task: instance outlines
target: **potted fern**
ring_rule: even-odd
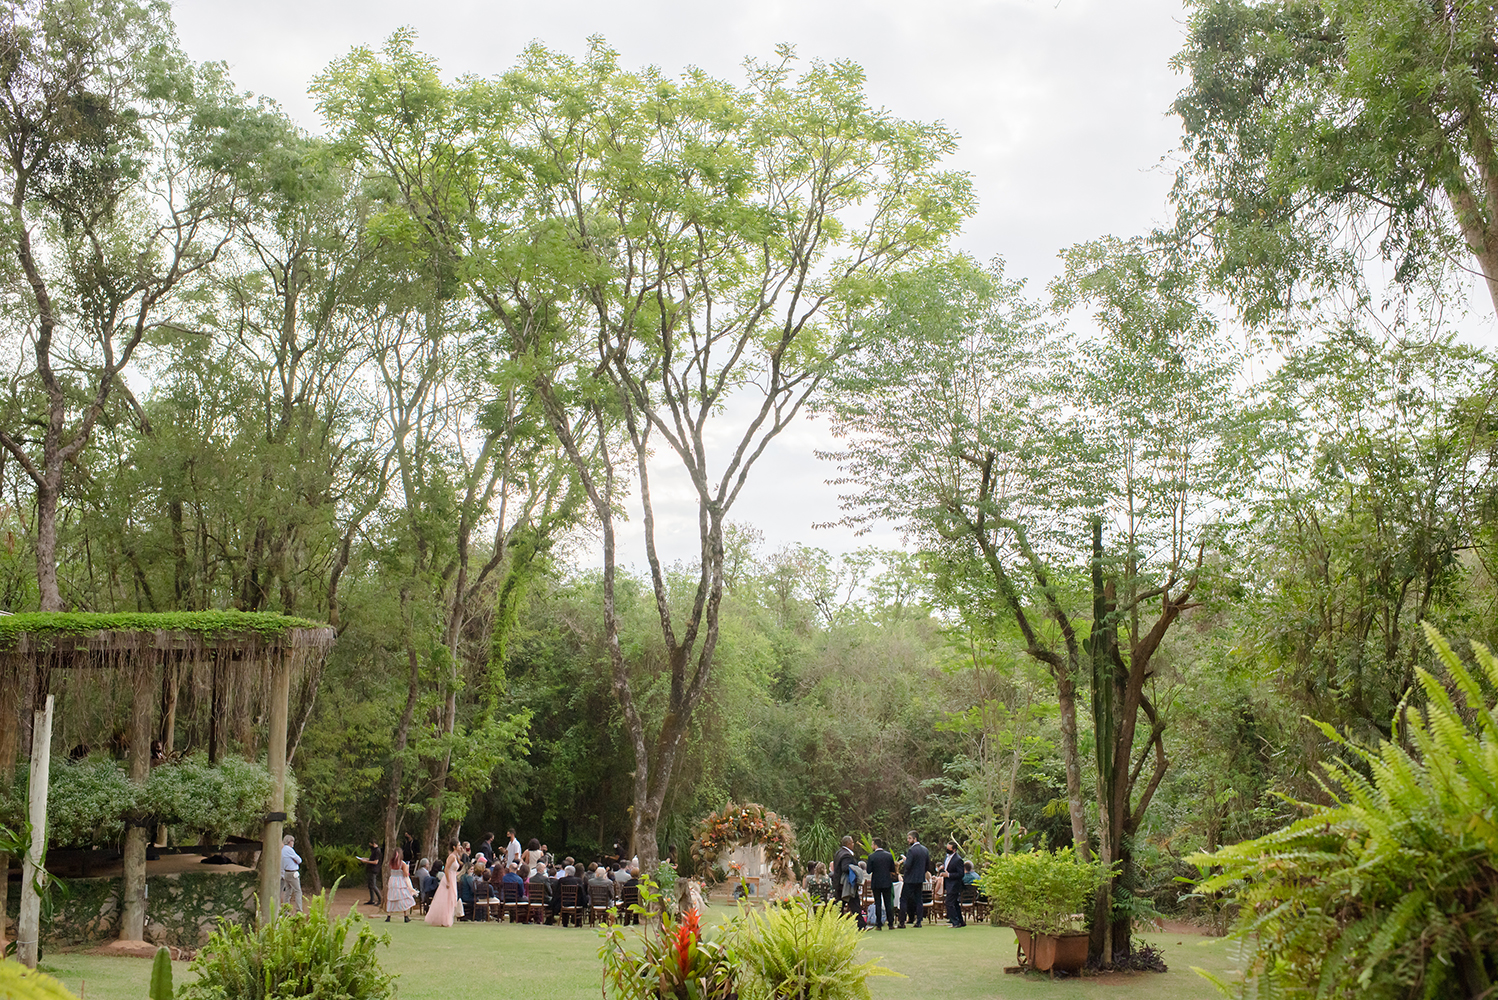
[[[1087,958],[1087,938],[1083,915],[1106,876],[1101,862],[1081,862],[1071,847],[1056,852],[1038,851],[990,857],[977,884],[988,897],[995,921],[1016,929],[1022,964],[1041,971],[1079,972]]]

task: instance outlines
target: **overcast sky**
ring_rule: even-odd
[[[1166,111],[1181,83],[1167,64],[1184,39],[1181,0],[881,0],[865,3],[810,0],[723,4],[692,2],[438,2],[419,6],[387,0],[263,0],[249,8],[216,0],[178,0],[175,13],[182,44],[195,59],[227,61],[239,86],[273,98],[309,130],[322,130],[306,85],[328,63],[358,45],[378,46],[394,29],[410,24],[447,74],[499,74],[533,40],[581,56],[590,35],[603,35],[629,67],[653,63],[672,75],[688,65],[737,81],[744,56],[771,57],[776,43],[791,42],[802,59],[850,59],[865,67],[871,99],[903,118],[943,121],[962,137],[953,166],[971,173],[981,204],[958,244],[981,259],[1004,256],[1010,275],[1025,277],[1038,292],[1056,272],[1056,253],[1072,243],[1107,234],[1135,235],[1164,220],[1170,171],[1160,163],[1177,146],[1177,123]],[[825,481],[835,471],[811,454],[828,444],[817,425],[804,423],[785,432],[766,453],[730,518],[763,530],[768,549],[795,541],[839,551],[863,544],[900,545],[892,530],[857,540],[841,529],[813,530],[812,525],[838,518],[837,493]],[[662,482],[656,489],[669,559],[695,556],[695,512],[685,491]],[[644,562],[635,546],[628,561]]]

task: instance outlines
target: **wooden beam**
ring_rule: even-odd
[[[47,810],[51,738],[54,700],[49,693],[41,711],[36,712],[32,728],[33,740],[30,766],[29,811],[31,835],[23,865],[20,905],[17,935],[17,959],[28,967],[35,969],[39,958],[40,900],[38,889],[47,877],[42,862],[47,834]]]
[[[284,816],[287,761],[287,746],[291,661],[289,653],[283,651],[274,661],[270,689],[271,696],[268,739],[268,760],[271,783],[262,843],[259,912],[260,927],[264,927],[274,920],[279,907],[281,867],[280,862],[284,821],[268,817]]]
[[[132,706],[129,739],[129,771],[132,784],[143,787],[149,775],[153,734],[153,709],[156,703],[155,658],[138,654],[134,659],[132,674]],[[123,880],[120,940],[143,941],[146,915],[146,853],[148,833],[143,817],[130,817],[126,830],[123,855]]]

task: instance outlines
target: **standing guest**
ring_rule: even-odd
[[[555,860],[547,845],[543,843],[539,846],[542,854],[542,859],[551,871],[555,872]]]
[[[509,829],[506,834],[507,838],[505,853],[506,869],[511,865],[519,866],[521,858],[521,846],[513,829]]]
[[[459,844],[455,841],[448,841],[448,852],[441,877],[425,916],[425,923],[434,926],[451,927],[454,922],[458,901],[457,890],[457,879],[462,866],[459,860]]]
[[[929,850],[920,842],[918,832],[913,830],[907,834],[908,846],[902,870],[902,894],[901,901],[905,922],[913,922],[915,927],[920,927],[924,916],[924,905],[923,892],[927,873],[931,870],[931,860]]]
[[[408,865],[403,859],[403,852],[397,848],[392,855],[388,880],[385,896],[386,922],[390,922],[392,915],[397,912],[402,913],[404,922],[410,923],[409,910],[416,903]]]
[[[861,930],[866,924],[859,905],[858,883],[851,871],[857,858],[853,849],[854,842],[852,836],[845,836],[833,860],[833,874],[835,886],[845,912],[855,915]]]
[[[494,842],[495,834],[491,832],[486,832],[479,847],[479,853],[484,857],[486,864],[491,867],[494,866],[495,858],[495,851]]]
[[[893,855],[886,849],[882,838],[873,838],[874,849],[867,860],[868,870],[873,897],[874,922],[876,931],[882,929],[887,922],[893,929],[894,919],[892,889],[895,864]]]
[[[532,838],[527,844],[525,849],[522,853],[521,863],[532,870],[544,860],[544,853],[538,839]]]
[[[281,901],[283,905],[293,899],[296,912],[302,912],[303,908],[299,871],[302,860],[293,847],[295,837],[289,834],[284,836],[281,854]]]
[[[964,860],[958,852],[958,845],[953,841],[948,841],[946,847],[947,853],[943,866],[945,902],[948,921],[953,928],[965,927],[965,921],[961,912],[961,900],[962,878],[964,871]]]
[[[409,859],[418,857],[417,848],[414,837],[409,831],[402,835],[401,846],[404,858]]]
[[[459,858],[461,863],[466,866],[472,861],[472,852],[469,842],[463,840],[461,847]]]
[[[371,840],[368,856],[361,856],[356,859],[364,864],[366,877],[366,885],[369,897],[366,905],[378,907],[382,905],[382,895],[380,881],[383,874],[382,868],[383,852],[378,840]]]

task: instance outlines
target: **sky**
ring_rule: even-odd
[[[808,0],[726,4],[670,0],[598,2],[429,2],[423,6],[379,0],[263,0],[249,8],[216,0],[179,0],[174,7],[180,40],[193,59],[226,61],[238,86],[272,98],[310,132],[323,129],[306,86],[327,64],[357,46],[376,46],[405,24],[418,31],[418,46],[438,59],[445,74],[498,75],[534,40],[580,57],[590,36],[602,35],[628,66],[656,65],[671,76],[692,65],[724,79],[739,80],[744,57],[770,58],[779,42],[792,43],[801,59],[850,60],[865,68],[869,98],[902,118],[943,122],[962,137],[950,167],[971,173],[980,204],[956,245],[982,260],[1003,257],[1010,276],[1026,278],[1035,294],[1058,272],[1057,253],[1069,245],[1105,235],[1133,236],[1164,221],[1179,126],[1167,109],[1183,83],[1168,65],[1185,38],[1182,0],[881,0],[866,3]],[[797,542],[838,552],[864,545],[903,547],[893,526],[857,538],[847,528],[814,529],[840,517],[837,489],[826,482],[837,470],[812,454],[833,445],[822,424],[806,420],[787,429],[768,449],[729,518],[761,529],[767,551]],[[669,560],[695,560],[696,509],[683,481],[663,472],[654,486],[663,555]],[[644,563],[637,536],[621,536],[627,562]]]

